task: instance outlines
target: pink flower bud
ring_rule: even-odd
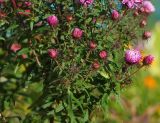
[[[119,19],[120,15],[119,17],[119,14],[117,10],[113,10],[112,13],[112,19],[115,20]]]
[[[92,63],[92,67],[95,69],[99,69],[100,67],[100,65],[98,61],[96,61]]]
[[[21,55],[22,59],[26,59],[27,57],[27,55],[25,54],[23,54]]]
[[[151,37],[152,35],[153,34],[149,31],[147,31],[143,33],[143,39],[147,39]]]
[[[125,61],[130,64],[135,64],[139,63],[142,57],[142,56],[139,50],[131,49],[133,50],[127,50],[125,53]]]
[[[78,28],[74,28],[74,30],[72,32],[72,36],[77,39],[80,39],[81,38],[83,34],[83,30],[82,30]]]
[[[11,51],[16,52],[21,49],[21,45],[17,43],[13,43],[10,48],[10,50],[13,50]]]
[[[100,52],[99,55],[101,59],[105,59],[107,56],[107,52],[103,50],[103,51]]]
[[[142,28],[147,25],[147,21],[146,20],[142,20],[140,23],[140,27]]]
[[[95,49],[97,46],[97,45],[94,41],[90,41],[89,45],[91,49]]]
[[[57,58],[58,54],[58,53],[57,49],[49,49],[48,52],[49,56],[53,59]]]
[[[59,22],[58,18],[54,15],[50,16],[47,18],[48,25],[49,24],[51,26],[56,27],[57,26]]]
[[[147,55],[149,56],[145,56],[143,60],[143,64],[145,65],[149,65],[152,64],[153,60],[154,62],[154,57],[151,55]]]
[[[29,7],[30,5],[31,7],[32,3],[28,1],[24,2],[25,5]]]

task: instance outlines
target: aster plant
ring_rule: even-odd
[[[146,0],[61,0],[30,0],[26,1],[20,0],[2,0],[0,3],[0,57],[0,100],[1,98],[0,107],[1,105],[0,112],[3,113],[6,109],[5,105],[7,101],[13,108],[16,101],[17,95],[26,96],[28,92],[28,88],[34,83],[40,84],[42,88],[41,92],[38,96],[27,109],[32,110],[23,117],[17,116],[20,120],[26,123],[35,122],[43,122],[46,120],[51,122],[74,123],[83,123],[92,121],[95,111],[100,110],[103,114],[106,111],[108,98],[111,93],[118,94],[121,89],[132,81],[132,75],[138,70],[151,64],[154,59],[152,55],[143,56],[141,53],[143,49],[137,48],[139,40],[143,43],[151,37],[151,32],[146,29],[147,19],[150,14],[155,11],[155,9],[151,2]],[[7,122],[7,118],[0,114],[0,118],[3,122]],[[22,65],[24,70],[21,69]]]

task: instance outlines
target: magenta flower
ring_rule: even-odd
[[[16,52],[21,49],[21,45],[17,43],[13,43],[10,48],[10,50],[13,50],[11,51]]]
[[[136,7],[134,6],[138,6],[138,4],[140,4],[144,1],[142,0],[122,0],[122,4],[123,4],[127,5],[128,9],[129,7],[130,9]]]
[[[74,28],[73,32],[72,30],[72,35],[74,38],[79,39],[81,38],[83,34],[83,30],[82,30],[79,28]]]
[[[153,60],[154,62],[154,57],[151,55],[147,55],[149,56],[145,56],[143,60],[143,64],[145,65],[149,65],[152,64]]]
[[[155,8],[153,4],[149,1],[144,1],[142,5],[143,9],[144,7],[144,12],[149,13],[151,13],[155,11]]]
[[[57,49],[49,49],[48,51],[48,55],[53,59],[57,58],[58,54],[58,53]]]
[[[103,52],[102,50],[99,54],[99,56],[101,59],[105,59],[107,56],[107,52],[103,50]]]
[[[113,10],[112,13],[112,19],[115,20],[119,19],[119,12],[117,10]]]
[[[94,1],[95,0],[79,0],[79,3],[85,6],[87,6],[91,5]]]
[[[131,49],[133,50],[127,50],[125,53],[125,61],[130,64],[135,64],[139,63],[142,57],[142,56],[139,50]]]
[[[48,25],[49,24],[51,26],[56,27],[57,26],[59,22],[58,18],[54,15],[50,16],[47,18]]]

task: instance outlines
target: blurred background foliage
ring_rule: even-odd
[[[134,83],[132,83],[127,87],[118,95],[117,96],[113,95],[110,96],[111,100],[108,100],[106,107],[106,116],[101,115],[101,110],[99,110],[93,111],[93,115],[92,120],[93,123],[160,123],[160,1],[158,0],[153,0],[154,4],[156,7],[156,12],[152,15],[151,15],[149,19],[150,23],[150,28],[152,28],[153,35],[152,37],[144,47],[145,47],[145,52],[148,53],[152,54],[155,56],[155,60],[153,64],[148,68],[140,71],[140,72],[135,75],[134,79]],[[4,111],[6,112],[2,112],[6,117],[6,118],[10,119],[10,123],[18,123],[18,118],[20,118],[16,116],[21,116],[21,118],[22,118],[31,111],[28,108],[32,103],[41,93],[42,87],[41,83],[33,83],[33,84],[27,87],[28,88],[24,88],[18,93],[24,94],[28,91],[27,95],[23,96],[15,95],[15,97],[8,98],[8,100],[12,100],[14,98],[18,99],[15,103],[16,106],[9,106],[7,105],[12,105],[7,103],[8,102],[6,99],[5,105],[6,109],[7,107],[11,107]],[[19,70],[16,71],[22,72],[25,71],[25,67],[21,66]],[[36,122],[36,116],[32,123]],[[48,123],[47,119],[45,122]],[[9,85],[10,86],[12,87],[9,88],[15,88]]]

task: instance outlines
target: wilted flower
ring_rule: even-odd
[[[127,50],[125,53],[125,61],[130,64],[135,64],[139,63],[142,57],[142,56],[139,50],[131,49],[132,50]]]
[[[145,65],[149,65],[152,64],[153,60],[154,62],[154,57],[151,55],[147,55],[149,56],[145,56],[143,60],[143,64]]]
[[[49,24],[51,26],[56,27],[57,26],[59,22],[58,18],[54,15],[50,16],[47,18],[48,25]]]
[[[74,28],[73,32],[72,30],[72,35],[74,38],[79,39],[81,38],[83,34],[83,30],[82,30],[79,28]]]
[[[13,50],[11,51],[16,52],[21,49],[21,45],[17,43],[13,43],[10,48],[10,50]]]

